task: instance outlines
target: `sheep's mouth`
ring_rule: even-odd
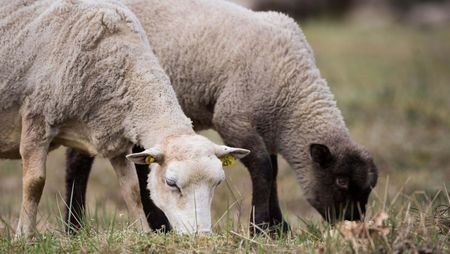
[[[318,210],[324,220],[325,220],[332,225],[336,224],[336,222],[344,220],[353,221],[359,221],[363,219],[365,214],[365,205],[360,205],[359,202],[355,202],[350,205],[338,205],[327,207],[323,209]]]

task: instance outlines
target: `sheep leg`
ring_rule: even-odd
[[[253,133],[250,131],[242,131],[246,136],[242,137],[242,134],[239,135],[231,132],[234,128],[230,126],[224,126],[223,124],[215,128],[217,129],[227,145],[245,148],[251,150],[251,154],[240,160],[247,168],[250,174],[252,183],[252,207],[250,223],[250,228],[252,233],[261,233],[261,229],[264,230],[268,229],[270,225],[270,208],[269,204],[271,188],[273,180],[273,176],[272,167],[269,154],[266,149],[263,139],[257,134]]]
[[[271,161],[269,153],[266,148],[263,138],[253,129],[253,125],[245,121],[230,121],[230,119],[246,119],[246,116],[233,116],[229,111],[227,105],[233,104],[228,101],[218,102],[217,101],[213,119],[214,126],[223,139],[226,145],[248,149],[252,152],[240,161],[247,167],[250,174],[252,183],[252,208],[250,222],[250,231],[252,234],[259,233],[263,230],[269,229],[271,220],[270,211],[270,194],[273,182],[273,173]]]
[[[20,148],[20,152],[23,164],[23,177],[22,198],[22,202],[19,220],[16,233],[16,238],[25,237],[31,239],[36,228],[36,220],[38,207],[45,183],[46,171],[45,173],[46,160],[49,144],[48,140],[46,140],[45,129],[43,123],[34,119],[28,119],[24,115],[22,122],[22,128]]]
[[[140,190],[141,198],[142,203],[146,217],[151,229],[156,230],[160,230],[163,232],[167,232],[171,230],[171,227],[169,222],[163,211],[158,208],[153,202],[150,197],[150,192],[147,187],[148,183],[148,177],[150,170],[148,165],[141,165],[135,164],[137,174],[139,181]],[[133,153],[141,152],[145,149],[135,146],[133,149]]]
[[[121,155],[110,159],[110,161],[117,175],[119,182],[121,190],[122,195],[125,201],[131,218],[133,223],[135,222],[146,232],[150,231],[143,209],[140,195],[139,184],[134,164],[129,161],[125,158],[125,155]]]
[[[270,214],[271,218],[270,223],[271,227],[272,227],[278,230],[283,233],[286,233],[290,228],[289,224],[283,219],[279,203],[277,191],[277,183],[278,165],[277,156],[276,154],[274,155],[270,155],[272,167],[273,176],[273,180],[271,189],[270,200]]]
[[[95,158],[82,153],[74,149],[68,148],[66,154],[66,202],[67,205],[66,210],[66,216],[65,220],[66,224],[66,232],[73,233],[80,228],[85,212],[85,199],[88,180],[91,169]]]
[[[250,149],[253,152],[245,158],[241,159],[242,163],[246,166],[250,174],[252,182],[252,208],[250,220],[251,226],[251,233],[261,233],[260,230],[265,230],[269,229],[271,219],[270,210],[270,195],[273,178],[272,170],[269,156],[266,151],[254,148],[258,146],[248,146],[236,145],[238,146]]]

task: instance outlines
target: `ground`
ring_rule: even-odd
[[[446,24],[429,27],[415,27],[389,22],[372,23],[320,20],[306,23],[302,27],[315,52],[318,65],[336,97],[354,139],[372,152],[380,171],[380,181],[369,202],[368,219],[378,218],[382,211],[388,215],[375,229],[372,223],[359,231],[363,225],[343,225],[333,228],[321,221],[320,217],[304,200],[293,173],[287,164],[281,159],[278,181],[281,206],[285,217],[293,227],[293,234],[275,239],[265,236],[251,237],[247,229],[251,199],[249,178],[245,168],[239,164],[226,169],[227,181],[218,188],[213,205],[213,222],[215,234],[207,236],[183,236],[156,234],[144,234],[127,225],[127,212],[118,190],[118,184],[110,165],[104,160],[96,160],[88,188],[89,214],[85,229],[76,236],[68,236],[63,233],[64,189],[64,150],[60,149],[50,154],[48,161],[47,180],[38,216],[40,232],[32,244],[12,240],[13,229],[17,223],[21,197],[21,161],[0,161],[0,253],[31,252],[168,252],[314,252],[320,253],[373,252],[450,253],[450,200],[449,196],[450,180],[450,26]],[[217,141],[221,141],[215,132],[209,131],[202,133]]]

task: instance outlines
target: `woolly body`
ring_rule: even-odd
[[[65,144],[85,151],[111,158],[125,152],[134,144],[140,144],[145,147],[152,147],[166,134],[173,134],[174,129],[183,129],[183,133],[192,133],[190,120],[181,111],[169,80],[151,50],[144,32],[136,18],[120,1],[52,1],[2,1],[0,12],[0,28],[2,36],[0,40],[0,116],[5,119],[0,137],[0,156],[19,159],[20,118],[42,118],[45,129],[43,134],[53,140],[52,145]]]
[[[313,52],[298,24],[288,16],[274,12],[255,12],[232,3],[219,0],[168,0],[164,1],[150,0],[125,0],[126,4],[136,13],[143,25],[158,57],[170,78],[184,112],[193,120],[196,129],[213,128],[219,132],[227,144],[241,146],[252,150],[252,154],[243,160],[250,171],[253,182],[253,205],[262,212],[257,222],[274,216],[266,214],[267,202],[277,203],[275,182],[272,187],[270,201],[263,197],[258,201],[259,192],[265,192],[275,179],[271,179],[277,172],[264,172],[257,167],[267,164],[268,155],[280,153],[294,169],[307,199],[319,210],[338,202],[331,191],[323,191],[327,188],[325,175],[332,179],[337,172],[325,173],[317,170],[310,154],[310,144],[318,143],[327,145],[338,162],[350,157],[363,162],[364,166],[354,169],[355,165],[348,165],[345,172],[353,177],[359,189],[369,189],[376,181],[376,169],[368,153],[353,143],[340,111],[326,82],[321,76],[315,62]],[[278,207],[271,213],[279,213]]]

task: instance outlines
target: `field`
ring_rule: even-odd
[[[293,228],[293,234],[275,239],[265,236],[251,237],[247,229],[251,199],[250,190],[251,185],[246,169],[239,164],[226,170],[227,180],[217,189],[213,207],[213,221],[215,234],[207,236],[183,236],[156,234],[142,234],[127,224],[127,212],[118,190],[118,183],[110,166],[105,160],[97,159],[88,188],[88,203],[89,213],[85,229],[76,236],[66,236],[63,231],[64,195],[64,150],[60,149],[50,154],[48,161],[47,180],[38,215],[39,232],[32,244],[12,240],[14,227],[17,223],[21,197],[21,163],[17,161],[0,161],[0,253],[31,252],[111,252],[115,253],[154,252],[181,253],[188,252],[269,252],[364,253],[368,252],[429,253],[450,253],[450,28],[448,24],[428,28],[412,27],[388,22],[384,23],[333,22],[325,20],[307,22],[303,27],[307,38],[315,51],[318,65],[336,97],[354,139],[365,146],[373,153],[380,172],[379,182],[369,202],[368,218],[378,218],[382,211],[388,217],[380,223],[361,230],[354,226],[334,229],[322,222],[318,215],[304,200],[291,168],[282,160],[278,179],[281,204],[285,217]],[[221,140],[214,131],[202,133],[217,141]]]

